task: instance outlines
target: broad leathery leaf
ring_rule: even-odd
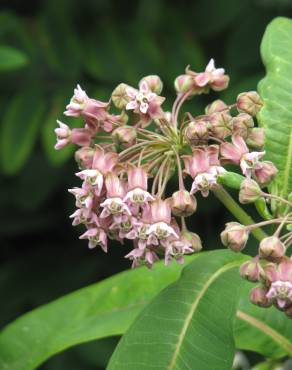
[[[0,72],[2,72],[16,69],[21,68],[27,65],[28,63],[28,57],[22,52],[21,51],[11,47],[2,45],[0,47]]]
[[[61,166],[70,158],[71,158],[74,152],[78,147],[74,145],[69,145],[64,148],[60,150],[56,150],[54,147],[56,143],[56,135],[54,131],[58,126],[57,119],[67,124],[71,128],[75,128],[80,127],[84,124],[82,119],[76,118],[72,118],[69,123],[64,121],[63,117],[63,113],[67,104],[68,104],[72,94],[72,92],[68,93],[62,93],[55,96],[52,101],[51,106],[44,124],[42,132],[42,144],[45,152],[49,161],[53,166],[57,167]]]
[[[150,300],[156,294],[163,288],[177,279],[182,269],[181,265],[175,264],[165,267],[162,262],[156,264],[151,272],[145,268],[126,271],[100,282],[65,296],[51,303],[38,308],[18,319],[6,327],[0,334],[0,370],[32,370],[53,355],[74,345],[105,337],[124,333],[141,310]],[[185,259],[189,261],[195,259],[196,254]]]
[[[246,258],[242,255],[233,253],[227,250],[218,250],[210,252],[203,253],[185,268],[180,279],[165,289],[143,310],[129,330],[122,338],[115,351],[109,363],[108,370],[142,370],[146,369],[169,370],[184,370],[188,369],[213,370],[231,370],[235,349],[233,337],[233,322],[237,301],[237,294],[241,281],[238,271],[238,267]]]
[[[283,312],[281,312],[274,307],[268,308],[261,308],[254,305],[248,299],[249,292],[255,284],[245,282],[247,283],[243,284],[237,311],[237,319],[234,328],[236,347],[240,349],[254,351],[259,353],[266,357],[277,359],[287,355],[292,356],[292,320],[288,318]]]
[[[265,145],[266,155],[266,159],[272,161],[278,169],[279,173],[274,182],[271,191],[279,195],[286,197],[292,189],[292,78],[292,20],[280,17],[273,20],[268,26],[264,35],[261,46],[261,53],[263,62],[266,68],[266,77],[260,81],[258,88],[260,94],[264,102],[264,106],[258,114],[258,118],[261,126],[265,128],[266,141]]]
[[[7,109],[0,128],[0,161],[3,172],[8,175],[13,175],[20,170],[28,158],[32,150],[36,140],[39,128],[42,122],[43,113],[45,109],[44,104],[39,95],[32,93],[22,92],[13,98]]]

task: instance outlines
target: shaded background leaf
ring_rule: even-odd
[[[14,97],[12,103],[8,107],[0,129],[0,147],[1,157],[0,155],[1,166],[4,172],[9,175],[12,175],[19,171],[26,161],[33,149],[39,130],[45,107],[39,95],[34,92],[28,94],[25,92]]]
[[[20,51],[16,49],[6,46],[0,45],[0,72],[17,69],[23,67],[28,64],[28,59],[26,55]]]

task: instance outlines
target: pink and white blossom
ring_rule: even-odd
[[[194,79],[197,86],[202,87],[208,86],[209,85],[212,89],[220,91],[221,90],[225,89],[228,85],[229,81],[229,77],[225,74],[225,70],[222,68],[216,68],[215,65],[214,59],[211,59],[207,65],[204,72],[200,73],[197,74]]]
[[[93,188],[96,195],[99,196],[101,193],[103,187],[104,179],[103,181],[103,176],[98,170],[94,169],[87,169],[76,173],[76,177],[77,176],[82,179],[85,183],[89,185]]]
[[[100,245],[104,252],[107,252],[107,237],[106,233],[102,228],[98,227],[92,227],[94,228],[89,228],[86,232],[79,237],[81,239],[86,239],[90,240],[88,245],[90,249],[94,248],[98,245]]]
[[[220,166],[219,155],[219,147],[216,145],[211,145],[207,147],[198,147],[194,148],[192,156],[183,156],[184,163],[185,167],[185,172],[191,176],[194,180],[192,185],[191,192],[192,194],[200,190],[204,197],[208,196],[210,187],[211,188],[216,184],[217,180],[217,176],[226,170]]]
[[[69,103],[66,107],[65,115],[75,117],[84,116],[85,118],[92,119],[98,121],[105,119],[107,115],[107,110],[109,103],[107,102],[103,102],[93,99],[89,98],[84,90],[78,85],[74,90],[74,94]]]
[[[128,86],[126,89],[126,94],[131,100],[127,103],[126,108],[128,110],[132,110],[136,113],[140,114],[143,122],[144,120],[146,125],[150,120],[163,117],[163,112],[161,106],[165,98],[157,95],[156,93],[152,92],[146,81],[144,79],[141,83],[138,90]]]
[[[133,207],[135,212],[139,211],[139,207],[147,207],[150,201],[154,201],[155,198],[147,191],[147,174],[146,170],[141,167],[131,166],[129,164],[127,173],[128,175],[128,191],[124,198],[124,202],[128,204]]]
[[[58,120],[57,121],[58,125],[59,123],[59,128],[57,128],[54,130],[57,137],[57,143],[56,143],[54,148],[57,150],[61,149],[68,145],[70,142],[71,144],[71,131],[69,127],[64,123]]]

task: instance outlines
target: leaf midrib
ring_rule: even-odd
[[[291,341],[290,341],[282,335],[262,321],[240,310],[238,310],[236,314],[237,318],[246,322],[250,325],[256,328],[268,336],[276,343],[281,347],[285,349],[290,356],[292,356],[292,345]]]
[[[238,266],[242,261],[235,261],[225,265],[216,271],[206,282],[202,287],[200,291],[195,300],[191,306],[190,310],[184,322],[181,332],[180,332],[178,341],[175,347],[175,350],[172,357],[170,362],[166,370],[170,370],[174,369],[179,352],[185,336],[187,330],[194,314],[201,300],[206,292],[210,286],[220,275],[228,270]]]

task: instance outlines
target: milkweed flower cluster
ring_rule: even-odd
[[[291,230],[292,222],[292,209],[291,195],[286,199],[270,194],[263,192],[261,186],[267,183],[264,181],[247,178],[241,182],[239,194],[239,201],[244,204],[247,203],[256,203],[267,206],[267,203],[272,199],[280,203],[284,208],[284,216],[273,218],[270,213],[265,213],[267,220],[254,224],[246,226],[236,222],[227,223],[225,229],[221,234],[221,239],[223,244],[236,252],[243,250],[248,240],[250,234],[254,229],[268,225],[278,225],[273,235],[267,236],[262,239],[259,244],[257,254],[255,257],[241,265],[240,269],[240,273],[243,279],[259,284],[251,290],[250,295],[251,302],[261,307],[269,307],[273,305],[278,309],[285,312],[287,316],[292,318],[292,257],[287,255],[288,248],[292,243],[292,234]],[[276,171],[272,163],[269,166],[269,173],[273,172],[273,177]]]
[[[74,225],[84,225],[85,230],[79,239],[86,239],[90,248],[100,246],[106,253],[109,239],[121,241],[131,240],[134,246],[125,257],[132,261],[132,266],[145,265],[151,268],[155,261],[162,257],[168,265],[173,259],[180,263],[184,262],[184,255],[196,252],[202,248],[199,236],[187,229],[186,218],[194,214],[197,208],[196,195],[208,197],[209,193],[221,187],[218,180],[226,171],[226,164],[236,165],[248,182],[255,182],[260,192],[256,198],[261,196],[262,188],[271,182],[277,171],[271,162],[263,161],[264,130],[255,126],[254,118],[263,104],[258,94],[253,91],[240,94],[234,104],[228,105],[221,100],[212,101],[201,116],[194,116],[189,112],[181,112],[184,102],[198,95],[228,88],[229,78],[223,68],[216,68],[212,58],[203,72],[196,72],[187,67],[185,73],[175,78],[174,85],[177,95],[170,113],[162,108],[165,98],[161,95],[163,87],[161,79],[155,75],[145,76],[136,87],[121,83],[114,89],[108,101],[104,102],[91,98],[78,84],[64,114],[70,117],[81,117],[85,125],[81,128],[72,128],[58,120],[59,127],[55,131],[57,137],[56,150],[72,144],[79,146],[75,153],[75,158],[79,168],[75,175],[81,180],[80,186],[68,190],[76,199],[76,210],[71,216]],[[227,226],[230,230],[224,237],[224,243],[241,250],[248,233],[241,224]],[[168,182],[177,179],[177,190],[167,198]],[[249,192],[242,188],[241,199],[250,197]],[[186,189],[185,180],[188,176],[192,181],[191,187]],[[274,283],[270,297],[274,296],[277,287]]]

